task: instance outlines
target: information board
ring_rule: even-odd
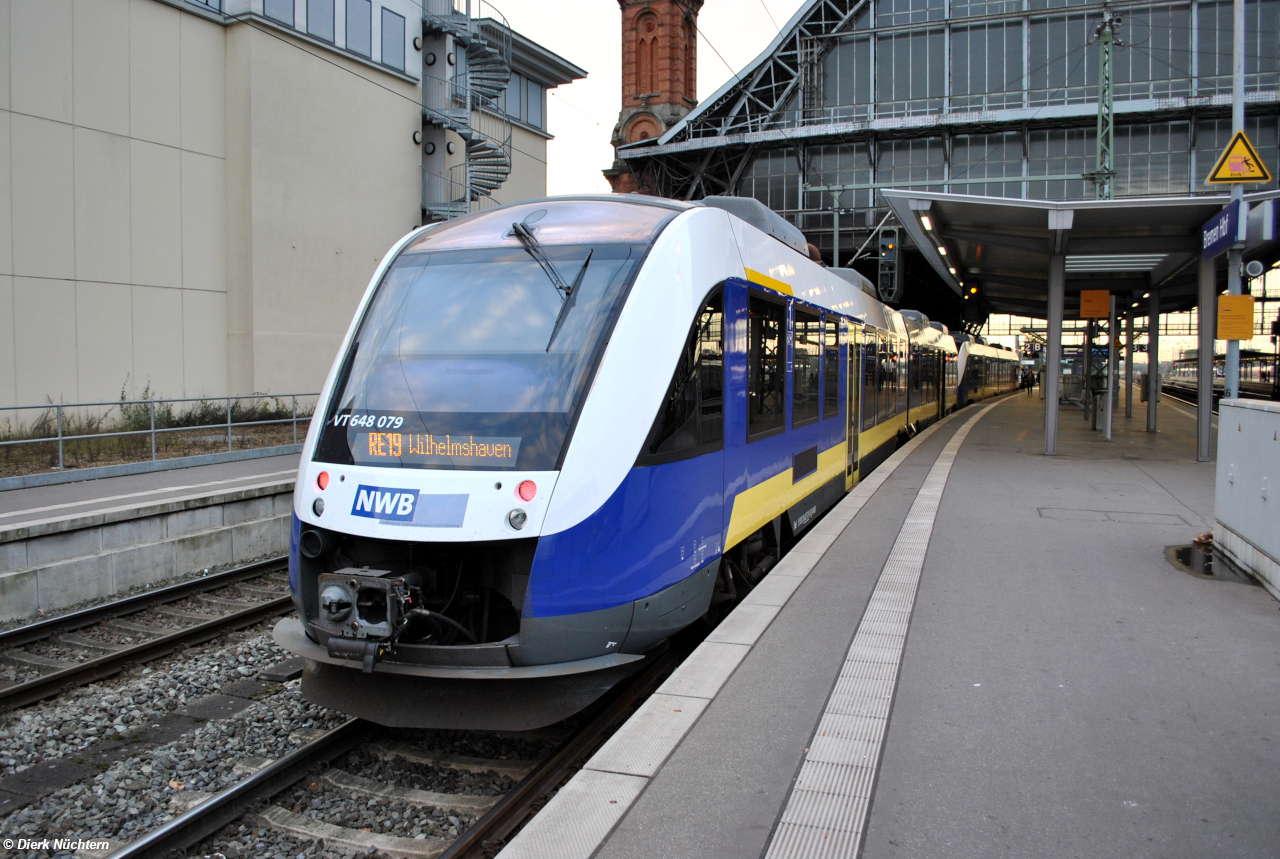
[[[1247,295],[1220,295],[1218,299],[1217,328],[1216,339],[1225,340],[1249,340],[1254,336],[1254,297]]]
[[[1080,318],[1108,318],[1110,313],[1110,292],[1106,290],[1082,290],[1080,294]]]

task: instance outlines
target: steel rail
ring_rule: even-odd
[[[368,723],[353,718],[283,757],[157,829],[110,854],[106,859],[161,859],[176,851],[182,851],[216,832],[225,825],[241,818],[253,804],[268,800],[299,780],[314,766],[333,760],[357,744],[367,729]]]
[[[1193,395],[1184,389],[1166,385],[1162,385],[1162,395],[1188,406],[1198,408],[1198,400],[1189,398]],[[1211,414],[1215,416],[1219,414],[1217,407],[1217,402],[1222,396],[1215,391],[1210,398],[1214,406],[1211,409]]]
[[[287,560],[287,556],[282,555],[140,593],[127,597],[0,632],[0,648],[17,647],[47,638],[58,633],[71,631],[108,619],[134,613],[150,606],[176,601],[192,594],[214,589],[259,576]]]
[[[207,642],[229,631],[252,625],[265,619],[287,613],[293,608],[292,597],[286,596],[254,605],[234,613],[211,619],[204,623],[144,642],[132,647],[37,677],[27,682],[0,689],[0,712],[34,703],[55,696],[70,687],[84,685],[122,672],[135,665],[169,655],[181,648]]]

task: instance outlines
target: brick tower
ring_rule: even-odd
[[[696,21],[704,0],[618,0],[622,13],[622,108],[611,138],[615,151],[619,145],[660,136],[696,107],[697,32]],[[641,190],[638,180],[621,160],[615,159],[613,166],[603,172],[615,192],[623,193]]]

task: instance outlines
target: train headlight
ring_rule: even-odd
[[[508,522],[514,529],[519,530],[523,529],[527,521],[527,514],[523,509],[515,508],[508,515]]]
[[[322,516],[325,507],[323,499],[319,498],[316,498],[312,506],[313,512],[317,517]]]
[[[337,584],[330,584],[323,589],[320,595],[320,605],[326,620],[333,622],[340,622],[344,620],[350,615],[354,602],[353,595],[344,587]]]
[[[531,480],[524,480],[517,486],[516,493],[519,498],[526,503],[533,500],[537,492],[537,488],[535,482]]]

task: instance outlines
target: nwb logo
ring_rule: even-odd
[[[359,485],[351,515],[393,521],[412,521],[419,493],[415,490],[392,489]]]

